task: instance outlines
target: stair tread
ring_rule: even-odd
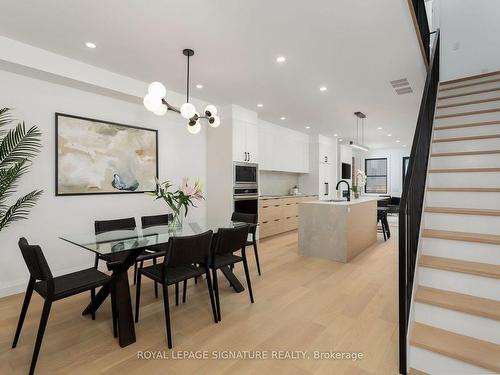
[[[468,136],[459,137],[445,138],[433,138],[432,143],[452,142],[461,141],[474,140],[489,139],[500,138],[500,134],[487,134],[489,135]]]
[[[484,121],[471,123],[459,124],[452,125],[436,126],[435,125],[434,130],[442,130],[455,129],[471,127],[485,126],[492,125],[499,125],[500,121],[496,120],[492,121]]]
[[[498,150],[493,150],[473,151],[453,152],[433,153],[431,153],[431,157],[439,157],[460,156],[466,156],[483,155],[496,154],[500,154],[500,149],[496,149]]]
[[[456,272],[491,278],[500,279],[500,265],[467,261],[456,259],[432,256],[428,255],[421,255],[419,262],[419,266],[423,267],[443,270],[452,272]]]
[[[437,114],[434,119],[441,119],[455,117],[467,116],[483,114],[490,113],[500,112],[500,108],[494,108],[490,109],[472,111],[455,113],[451,114],[441,115]]]
[[[441,207],[426,207],[425,212],[435,213],[454,214],[473,215],[496,216],[500,216],[500,210],[496,209],[489,209],[467,208]]]
[[[439,92],[447,91],[456,89],[470,87],[485,84],[500,82],[500,78],[496,78],[498,79],[494,79],[477,82],[459,85],[458,86],[439,88]]]
[[[424,229],[422,233],[422,237],[432,238],[436,238],[452,240],[471,242],[485,243],[492,244],[500,244],[500,235],[479,233],[452,231],[442,230]]]
[[[462,335],[438,328],[419,323],[415,323],[411,335],[410,344],[417,347],[466,362],[473,365],[497,372],[500,372],[500,345],[471,337]]]
[[[440,109],[449,108],[477,104],[492,102],[500,100],[500,97],[493,97],[495,98],[490,98],[474,100],[457,103],[439,105],[435,108]]]
[[[412,368],[410,368],[408,372],[408,375],[429,375],[428,373]]]
[[[500,301],[464,294],[433,288],[421,286],[418,286],[415,296],[415,301],[440,307],[483,317],[496,320],[500,320]]]
[[[439,168],[429,169],[429,173],[464,173],[475,172],[473,173],[482,172],[484,173],[489,172],[500,172],[500,168],[494,167],[490,168]]]
[[[442,192],[500,192],[500,187],[446,187],[429,187],[428,186],[427,191]]]
[[[451,80],[444,81],[440,82],[440,86],[444,86],[449,85],[455,83],[472,80],[479,79],[487,77],[495,76],[496,75],[500,75],[500,69],[499,71],[495,71],[491,72],[467,76]]]
[[[448,95],[440,96],[438,97],[438,101],[441,100],[450,99],[464,96],[481,94],[486,93],[497,91],[500,91],[500,87],[495,87],[497,88],[485,89],[472,91],[465,93],[456,94],[452,95]]]

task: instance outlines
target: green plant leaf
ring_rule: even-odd
[[[0,167],[6,168],[10,164],[19,162],[25,159],[31,160],[39,151],[41,147],[40,137],[41,133],[35,125],[26,131],[24,123],[20,123],[14,128],[10,129],[0,142]]]
[[[15,221],[24,220],[28,218],[29,211],[36,203],[39,198],[43,192],[42,190],[35,190],[18,199],[15,204],[0,213],[0,231],[7,226]]]
[[[8,197],[12,195],[17,187],[16,183],[21,176],[27,172],[28,168],[27,160],[25,158],[24,160],[11,166],[10,168],[0,169],[0,204],[3,204]]]

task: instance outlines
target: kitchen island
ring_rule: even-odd
[[[377,238],[377,197],[362,197],[349,202],[345,200],[337,201],[316,201],[300,202],[299,207],[299,223],[298,227],[299,243],[299,254],[307,256],[313,256],[346,263],[376,242]]]

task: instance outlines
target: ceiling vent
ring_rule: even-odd
[[[403,78],[404,79],[401,79],[390,81],[391,84],[397,94],[400,95],[411,93],[413,92],[413,91],[407,79]]]

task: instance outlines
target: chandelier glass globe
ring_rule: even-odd
[[[213,117],[217,115],[217,108],[213,105],[207,105],[204,112],[206,113],[204,114],[210,117]]]
[[[184,103],[180,108],[181,116],[185,118],[186,119],[190,119],[196,114],[196,110],[193,104],[186,102],[188,103]]]
[[[157,97],[152,96],[151,94],[148,94],[144,97],[143,102],[144,106],[150,111],[153,112],[159,109],[162,104],[161,99]]]
[[[168,108],[165,104],[161,104],[159,108],[158,106],[158,109],[154,111],[154,114],[158,116],[164,116],[167,112]]]
[[[209,119],[209,125],[214,128],[218,127],[220,124],[220,118],[217,116],[213,116],[213,117]]]
[[[166,95],[166,89],[164,85],[161,83],[156,81],[151,83],[148,87],[148,93],[152,96],[156,98],[163,99]]]
[[[198,120],[195,125],[190,125],[188,122],[187,126],[187,130],[192,134],[196,134],[199,133],[201,129],[201,125],[199,121],[200,120]]]

